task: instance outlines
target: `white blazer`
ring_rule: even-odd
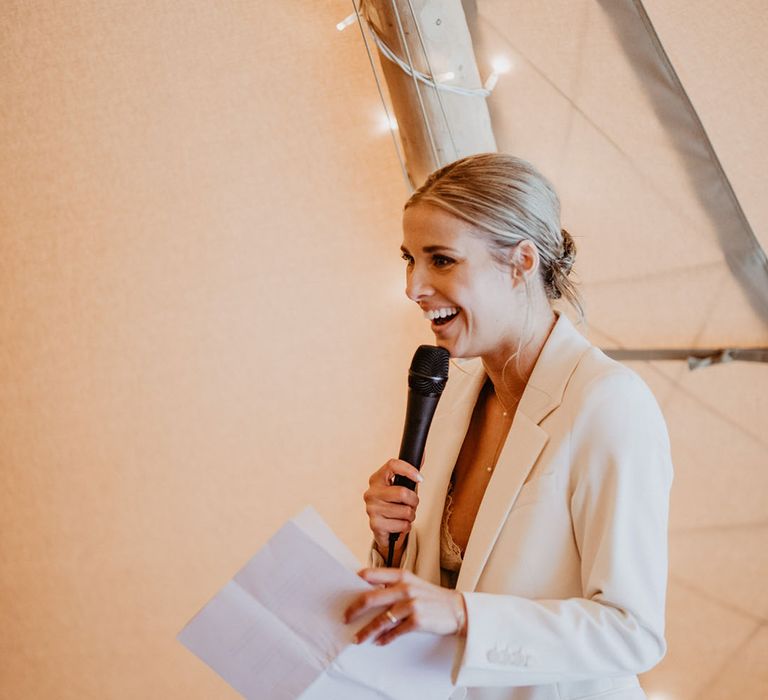
[[[667,570],[667,519],[672,470],[666,425],[652,393],[636,374],[589,344],[564,315],[560,315],[539,357],[520,402],[507,439],[476,516],[456,586],[465,596],[468,615],[468,636],[458,647],[451,680],[468,691],[453,694],[475,700],[635,700],[645,697],[635,675],[654,666],[665,655],[664,611]],[[481,360],[453,361],[449,378],[430,430],[419,489],[420,504],[401,565],[432,583],[440,584],[440,528],[447,489],[480,390],[486,378]]]

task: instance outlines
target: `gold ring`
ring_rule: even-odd
[[[396,624],[398,623],[398,619],[392,614],[391,610],[388,609],[385,614],[392,624]]]

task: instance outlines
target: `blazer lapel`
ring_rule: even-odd
[[[439,585],[440,581],[440,538],[443,511],[450,479],[467,431],[478,395],[486,377],[481,361],[477,359],[454,364],[455,372],[451,375],[432,423],[425,449],[425,460],[422,470],[427,486],[423,491],[419,490],[420,501],[417,515],[419,545],[416,573],[423,578]]]
[[[470,536],[456,586],[457,591],[474,591],[487,560],[523,484],[549,439],[547,432],[539,425],[550,412],[559,406],[567,383],[579,360],[590,345],[573,327],[568,318],[561,314],[544,346],[521,398],[508,436],[482,500]],[[458,449],[449,468],[442,496],[444,501],[450,476],[458,453]],[[459,450],[466,431],[466,425],[459,441]],[[486,376],[483,371],[478,390]],[[437,533],[439,558],[439,521]]]
[[[466,549],[456,586],[456,590],[473,591],[510,510],[527,476],[547,442],[548,436],[544,430],[521,413],[518,409],[505,444],[479,507]]]

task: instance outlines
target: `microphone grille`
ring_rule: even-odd
[[[408,384],[410,389],[423,396],[441,396],[448,377],[450,353],[444,348],[427,345],[420,345],[413,356],[409,372]]]

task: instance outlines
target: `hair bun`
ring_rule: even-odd
[[[575,261],[576,251],[576,247],[573,238],[566,229],[562,228],[561,233],[563,241],[563,251],[558,261],[559,266],[562,274],[567,275],[571,270]]]

